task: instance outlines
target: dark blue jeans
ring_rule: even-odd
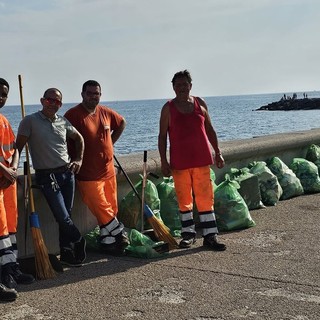
[[[75,178],[73,173],[67,169],[66,171],[57,173],[40,172],[36,170],[36,183],[40,186],[50,208],[59,226],[59,240],[60,248],[69,248],[73,242],[79,241],[81,235],[78,229],[74,224],[71,218],[71,211],[73,206],[75,187]]]

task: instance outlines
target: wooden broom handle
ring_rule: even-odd
[[[32,183],[30,168],[29,152],[28,145],[26,142],[25,148],[27,167],[27,172],[29,196],[30,209],[31,213],[35,212],[35,208],[34,201],[33,192],[31,187]],[[18,75],[19,86],[20,100],[21,107],[22,119],[25,117],[25,111],[23,95],[22,86],[22,76],[20,75]]]

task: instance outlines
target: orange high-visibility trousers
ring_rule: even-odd
[[[16,233],[17,229],[18,214],[17,203],[17,187],[16,182],[5,189],[0,189],[0,236],[4,236],[10,233]]]
[[[99,226],[107,224],[116,217],[118,211],[117,196],[117,188],[116,175],[108,179],[96,181],[77,181],[77,185],[81,195],[82,200],[88,207],[93,214],[97,219]]]
[[[211,179],[210,178],[210,166],[206,166],[204,167],[194,168],[182,170],[172,170],[172,174],[174,181],[175,189],[179,206],[179,210],[182,212],[193,210],[193,196],[194,196],[196,205],[199,212],[213,211],[214,205],[214,196]]]
[[[202,235],[205,236],[213,234],[218,234],[218,230],[214,210],[214,194],[210,174],[210,169],[209,165],[204,167],[194,168],[183,170],[174,170],[172,171],[179,207],[182,227],[181,232],[182,237],[188,233],[195,233],[195,226],[193,218],[193,195],[198,210],[200,222],[200,226],[202,230]]]

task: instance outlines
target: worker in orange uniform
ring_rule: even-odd
[[[119,114],[110,108],[100,105],[101,89],[100,84],[94,80],[87,80],[82,87],[82,103],[70,109],[66,112],[65,116],[71,123],[83,136],[85,144],[82,166],[76,177],[77,181],[77,185],[83,201],[95,216],[100,227],[100,246],[101,250],[107,253],[115,255],[120,255],[124,253],[124,249],[129,243],[123,224],[118,221],[117,216],[118,211],[117,198],[117,184],[113,156],[113,145],[121,135],[126,125],[125,119]],[[70,152],[72,153],[72,145],[70,145]]]
[[[17,295],[16,289],[19,284],[28,284],[36,281],[32,275],[22,273],[17,262],[17,255],[18,255],[16,238],[18,213],[17,204],[17,187],[16,183],[17,175],[17,169],[19,158],[19,154],[15,146],[15,137],[10,124],[6,117],[0,114],[0,268],[1,272],[0,291],[0,301],[12,301],[16,299]],[[0,109],[6,104],[9,91],[9,85],[6,79],[0,78]]]
[[[212,250],[219,251],[224,251],[227,247],[222,243],[218,242],[217,238],[218,230],[214,210],[214,197],[212,185],[210,178],[210,166],[215,162],[218,168],[224,167],[224,160],[218,145],[218,141],[216,133],[211,123],[206,103],[203,99],[190,95],[192,84],[191,74],[187,70],[176,72],[173,78],[172,83],[176,96],[175,98],[167,102],[163,107],[161,112],[158,145],[161,161],[161,169],[164,176],[173,176],[180,213],[182,228],[181,233],[182,239],[179,245],[182,248],[189,248],[195,243],[196,239],[195,223],[193,217],[193,196],[198,210],[203,239],[203,246]],[[167,158],[167,142],[168,134],[170,143],[170,164]],[[211,145],[215,153],[215,160],[212,155]]]

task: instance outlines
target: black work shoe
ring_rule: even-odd
[[[195,235],[186,235],[186,237],[185,235],[181,241],[180,240],[179,247],[182,248],[189,248],[196,242],[196,238]]]
[[[102,252],[115,256],[121,256],[125,254],[125,249],[130,243],[126,232],[122,230],[122,232],[115,236],[116,237],[109,236],[109,242],[113,237],[115,241],[111,243],[106,243],[102,242],[100,242],[106,239],[101,237],[99,245]]]
[[[115,235],[116,244],[118,247],[124,250],[130,243],[129,239],[126,232],[124,231],[121,233],[116,236]]]
[[[29,284],[34,283],[35,279],[31,274],[22,273],[19,267],[18,263],[10,263],[3,266],[2,267],[2,271],[1,282],[8,288],[17,288],[18,283],[19,284]]]
[[[86,241],[84,237],[81,237],[80,241],[74,243],[74,255],[75,259],[81,262],[82,263],[85,261],[86,257]]]
[[[0,283],[0,301],[10,302],[11,301],[15,301],[17,297],[17,291],[14,289],[7,288],[4,284]]]
[[[205,236],[203,242],[203,246],[213,250],[216,251],[222,251],[226,250],[226,248],[225,244],[219,243],[216,238],[216,235],[212,234],[214,235],[209,235]]]
[[[63,248],[60,252],[60,263],[71,267],[81,267],[83,262],[77,259],[76,258],[72,249],[67,248]]]
[[[101,243],[100,244],[99,243],[100,249],[103,253],[108,254],[114,256],[122,256],[125,254],[125,250],[121,246],[114,242],[114,243],[109,244]]]
[[[3,285],[7,288],[12,289],[16,289],[18,285],[17,283],[11,274],[7,273],[5,273],[2,271],[1,281]]]
[[[13,265],[11,268],[12,273],[11,274],[17,284],[30,284],[34,282],[35,280],[34,276],[30,274],[24,273],[22,273],[20,269],[18,264]]]

